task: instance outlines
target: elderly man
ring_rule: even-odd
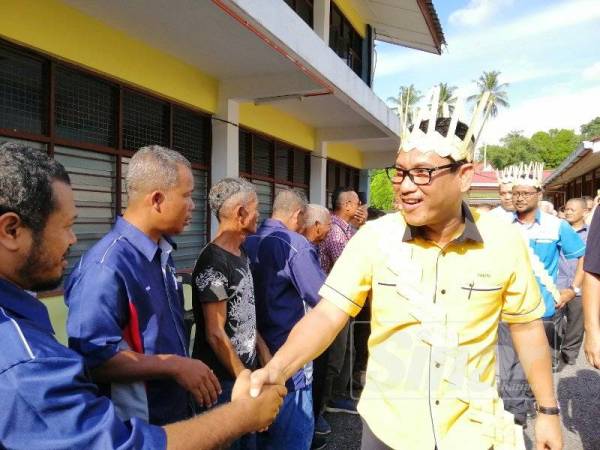
[[[565,364],[574,365],[578,356],[583,340],[584,331],[583,328],[583,317],[581,289],[577,289],[575,298],[568,302],[564,308],[564,312],[567,322],[560,348],[560,356],[556,370],[561,371]],[[580,237],[584,243],[587,241],[588,227],[585,222],[585,218],[587,213],[587,206],[586,201],[582,198],[569,199],[565,206],[565,219]],[[560,256],[557,281],[558,289],[567,289],[575,285],[575,278],[577,267],[577,260],[571,259],[567,259],[561,251]]]
[[[434,123],[419,120],[411,133],[405,130],[395,166],[389,173],[395,190],[402,203],[402,211],[368,223],[352,238],[321,289],[322,300],[291,332],[288,339],[265,368],[252,374],[253,395],[257,394],[265,384],[281,382],[325,349],[347,322],[349,315],[356,316],[370,295],[372,306],[370,353],[365,386],[358,408],[363,419],[363,449],[407,448],[412,450],[455,449],[524,448],[522,431],[505,412],[495,390],[495,344],[500,317],[510,323],[516,346],[535,392],[539,411],[536,427],[537,448],[561,449],[562,442],[557,404],[553,388],[550,357],[542,323],[543,304],[530,265],[526,247],[517,230],[506,226],[493,217],[471,212],[462,201],[474,175],[472,129],[447,118],[440,118]],[[433,98],[430,113],[424,117],[434,117],[438,107]]]
[[[196,329],[193,356],[206,362],[214,371],[222,387],[219,403],[230,402],[235,379],[245,369],[255,369],[260,359],[261,366],[266,364],[271,356],[264,342],[256,330],[256,314],[253,281],[248,258],[241,245],[249,234],[256,232],[258,213],[258,202],[254,185],[240,178],[226,178],[215,184],[209,192],[209,206],[220,222],[215,238],[201,250],[193,272],[192,295]],[[235,444],[237,448],[254,448],[255,435],[245,437]]]
[[[190,220],[193,207],[192,194],[194,186],[190,164],[181,153],[158,146],[143,147],[131,158],[126,179],[128,196],[128,206],[122,217],[118,217],[113,229],[89,250],[78,263],[67,282],[65,300],[69,307],[67,326],[70,347],[83,356],[102,392],[112,398],[122,418],[139,417],[159,426],[191,417],[193,410],[190,392],[199,404],[212,405],[217,401],[221,386],[212,371],[201,361],[188,358],[188,342],[183,323],[183,291],[177,281],[171,253],[176,249],[170,236],[181,233]]]
[[[258,328],[271,352],[277,351],[286,340],[291,330],[304,316],[309,307],[315,307],[319,299],[318,292],[326,278],[319,265],[315,248],[300,232],[304,226],[305,199],[295,191],[286,189],[279,192],[274,200],[272,217],[264,221],[257,233],[246,239],[245,247],[250,259],[257,301],[257,316]],[[306,360],[304,365],[299,367],[286,378],[289,392],[279,415],[269,430],[259,436],[260,447],[268,449],[305,450],[309,448],[313,436],[314,422],[311,386],[312,382],[312,363]]]
[[[0,339],[2,343],[0,364],[0,447],[16,449],[118,449],[213,448],[223,446],[241,434],[264,428],[274,419],[285,390],[271,391],[256,403],[241,391],[249,388],[249,370],[241,374],[233,402],[199,417],[161,428],[147,423],[139,418],[123,421],[118,417],[110,400],[100,394],[89,377],[82,356],[56,342],[46,307],[29,292],[59,287],[65,269],[68,250],[76,241],[72,228],[76,215],[73,193],[64,167],[37,150],[14,144],[0,145],[0,258],[3,262],[0,268]]]
[[[332,198],[333,212],[331,230],[327,237],[319,246],[319,250],[321,266],[327,275],[333,266],[356,231],[358,224],[363,222],[366,217],[362,208],[359,196],[352,188],[340,187],[334,191]],[[357,414],[355,401],[349,398],[349,388],[351,377],[351,358],[350,351],[351,345],[350,324],[348,323],[340,332],[328,350],[328,371],[325,379],[324,396],[323,401],[325,405],[325,410],[335,413],[339,412]],[[318,421],[320,425],[318,431],[329,431],[329,424],[320,416]]]
[[[316,204],[308,204],[304,216],[305,225],[304,226],[303,235],[311,242],[316,245],[320,244],[324,240],[325,240],[331,228],[332,221],[330,212],[324,206]]]

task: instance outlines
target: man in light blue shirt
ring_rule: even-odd
[[[512,194],[512,201],[515,208],[513,221],[529,244],[531,263],[545,304],[544,325],[549,342],[553,350],[553,363],[558,366],[558,351],[557,326],[562,318],[562,308],[576,296],[575,291],[580,288],[583,276],[582,268],[585,245],[580,237],[567,222],[540,210],[538,205],[542,198],[543,166],[533,163],[528,166],[522,166],[514,172],[515,176]],[[498,343],[499,349],[500,382],[499,390],[507,410],[514,414],[519,423],[524,424],[533,402],[533,397],[522,368],[514,353],[511,337],[506,326],[501,324]],[[568,260],[579,259],[573,285],[560,291],[556,286],[560,253]]]

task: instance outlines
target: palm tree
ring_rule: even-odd
[[[439,96],[438,113],[438,117],[442,116],[444,112],[444,106],[448,107],[447,108],[447,112],[451,114],[454,109],[454,105],[457,99],[454,95],[454,91],[458,88],[455,86],[450,86],[446,83],[439,83],[440,91]]]
[[[412,123],[412,112],[413,106],[419,102],[423,97],[420,91],[415,88],[413,84],[407,86],[401,86],[397,97],[388,97],[387,101],[396,105],[395,109],[399,116],[402,108],[406,108],[406,103],[408,103],[408,121]]]
[[[478,102],[481,98],[484,92],[490,91],[490,100],[491,104],[490,115],[494,118],[498,113],[498,106],[506,108],[510,107],[507,99],[508,95],[505,89],[508,87],[508,83],[499,83],[499,75],[502,73],[498,71],[492,71],[488,72],[484,71],[482,75],[476,80],[474,80],[477,84],[480,93],[472,95],[467,98],[468,101]]]

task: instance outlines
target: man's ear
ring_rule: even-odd
[[[24,225],[22,220],[17,213],[8,212],[7,213],[0,215],[0,245],[10,251],[17,251],[22,244],[20,242],[25,233],[31,233],[31,231]]]
[[[149,196],[150,202],[153,207],[156,211],[161,212],[162,206],[164,203],[165,199],[165,195],[163,192],[159,191],[153,191]]]
[[[461,192],[464,193],[468,192],[471,186],[474,174],[474,165],[471,163],[467,163],[459,166],[459,175]]]

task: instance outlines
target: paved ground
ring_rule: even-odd
[[[600,372],[589,367],[582,352],[575,366],[568,366],[557,376],[555,381],[558,391],[559,400],[562,410],[563,435],[565,444],[565,450],[600,450]],[[332,426],[333,432],[327,447],[328,450],[354,450],[360,448],[361,422],[358,416],[339,414],[326,414],[326,418]],[[528,448],[532,448],[533,436],[533,421],[529,421],[525,435]]]

